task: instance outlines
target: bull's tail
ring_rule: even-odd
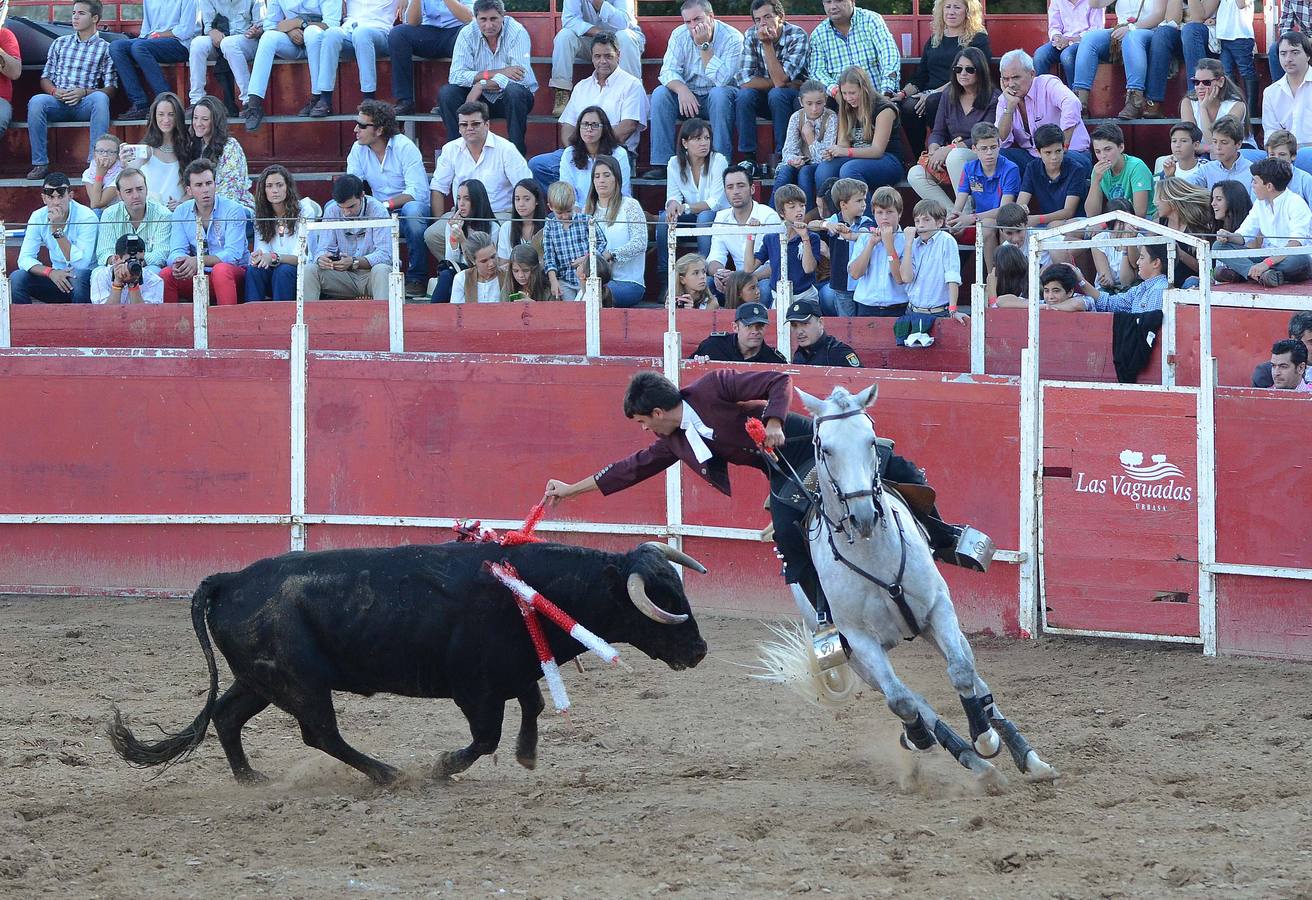
[[[112,719],[107,728],[107,735],[116,752],[131,765],[138,767],[151,767],[163,764],[167,766],[184,759],[200,745],[208,728],[218,693],[218,674],[215,657],[207,629],[206,616],[209,606],[220,585],[220,576],[210,576],[203,581],[192,598],[192,620],[194,629],[206,659],[209,675],[209,691],[204,707],[190,725],[174,735],[165,733],[165,737],[157,742],[146,743],[137,739],[125,723],[119,710],[114,707]]]

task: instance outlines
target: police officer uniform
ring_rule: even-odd
[[[845,367],[861,367],[861,361],[853,349],[829,334],[825,334],[813,344],[807,347],[798,347],[794,354],[792,362],[796,364]],[[804,322],[813,317],[821,319],[821,311],[818,302],[807,300],[796,300],[789,306],[786,317],[788,322]]]
[[[786,358],[775,349],[764,343],[752,357],[744,357],[740,348],[737,336],[734,332],[715,332],[702,341],[690,357],[703,356],[715,361],[787,364]],[[735,313],[735,322],[747,324],[768,324],[768,314],[765,307],[758,303],[748,303],[738,307]]]

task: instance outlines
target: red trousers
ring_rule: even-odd
[[[211,295],[218,305],[235,305],[239,303],[243,293],[245,269],[231,264],[219,263],[213,267],[208,277]],[[175,277],[171,266],[162,270],[161,274],[164,284],[164,303],[177,303],[181,299],[191,300],[193,295],[193,283],[191,278],[179,278]]]

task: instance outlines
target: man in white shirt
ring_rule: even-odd
[[[434,172],[429,185],[431,212],[437,220],[425,231],[424,238],[428,250],[438,259],[444,259],[450,213],[446,213],[447,196],[455,197],[462,183],[471,179],[479,180],[487,191],[492,210],[500,221],[509,221],[513,212],[513,193],[516,182],[533,177],[522,155],[508,140],[491,133],[487,107],[481,102],[472,101],[464,104],[457,111],[460,138],[447,143],[437,155]]]
[[[680,10],[684,24],[675,29],[669,40],[659,76],[660,86],[653,92],[651,100],[651,169],[645,177],[664,178],[666,162],[674,155],[676,130],[679,120],[696,117],[709,121],[712,127],[714,150],[730,160],[733,154],[732,129],[744,41],[740,32],[715,18],[710,0],[685,0]]]
[[[447,59],[452,56],[458,35],[464,26],[474,19],[470,0],[408,0],[402,16],[402,22],[391,29],[388,36],[389,51],[392,62],[392,80],[397,116],[415,113],[413,57]]]
[[[1267,88],[1263,95],[1263,134],[1269,134],[1281,128],[1293,133],[1300,147],[1294,164],[1305,171],[1312,172],[1312,86],[1308,80],[1309,64],[1312,59],[1312,38],[1302,32],[1286,32],[1279,41],[1279,61],[1285,75]]]
[[[735,166],[727,169],[723,175],[724,190],[730,206],[716,214],[714,223],[733,226],[777,225],[782,222],[775,210],[752,200],[752,177],[745,169]],[[731,260],[735,271],[744,271],[747,259],[753,256],[763,236],[739,233],[717,234],[713,235],[706,273],[712,277],[712,287],[716,294],[722,297],[731,271],[726,265]],[[753,274],[760,287],[762,305],[770,306],[772,299],[770,291],[770,264],[758,266]]]
[[[593,74],[576,85],[563,112],[559,113],[561,147],[567,147],[573,138],[582,112],[592,106],[598,106],[607,114],[616,136],[628,149],[631,160],[636,160],[636,152],[641,133],[646,127],[649,115],[649,100],[640,79],[621,68],[621,53],[615,36],[604,32],[592,39]],[[544,191],[551,183],[560,179],[560,162],[564,151],[560,149],[535,156],[527,163]]]
[[[29,217],[18,259],[18,268],[10,277],[11,303],[26,304],[36,301],[47,303],[88,303],[90,275],[95,263],[94,254],[98,223],[95,213],[72,199],[69,178],[59,171],[46,174],[41,190],[43,206]],[[44,248],[48,264],[42,264],[39,256]]]
[[[461,30],[454,48],[448,83],[439,90],[439,106],[431,112],[442,116],[449,141],[458,138],[457,111],[465,102],[481,101],[486,104],[491,114],[506,120],[508,135],[523,156],[526,152],[525,136],[528,116],[538,84],[532,70],[530,38],[525,28],[506,14],[502,0],[477,0],[474,4],[474,21]]]
[[[431,214],[422,154],[412,141],[400,133],[393,108],[383,101],[367,100],[360,104],[355,123],[356,142],[348,155],[346,171],[368,184],[374,198],[382,202],[388,213],[401,216],[401,228],[408,250],[406,285],[408,293],[422,294],[427,290],[428,266],[424,235]]]
[[[365,196],[363,182],[355,175],[343,175],[334,182],[333,200],[325,208],[323,222],[343,222],[343,228],[316,233],[321,235],[310,255],[312,263],[305,268],[304,294],[305,300],[317,300],[324,296],[332,298],[350,298],[369,296],[376,300],[388,300],[388,282],[392,270],[391,235],[389,229],[352,227],[352,221],[386,218],[386,211],[377,199]]]
[[[563,0],[561,31],[553,39],[552,69],[549,84],[555,91],[555,104],[551,115],[561,116],[570,100],[573,87],[573,69],[576,61],[585,61],[590,58],[593,38],[604,34],[614,37],[623,70],[640,82],[641,76],[641,54],[645,46],[645,37],[639,27],[634,10],[635,0]]]
[[[1255,200],[1252,210],[1234,233],[1219,229],[1217,249],[1303,247],[1312,237],[1312,212],[1301,197],[1287,189],[1292,177],[1292,167],[1283,159],[1267,158],[1251,165],[1252,183]],[[1267,287],[1276,287],[1286,283],[1307,281],[1312,272],[1312,263],[1307,255],[1279,255],[1274,253],[1266,258],[1220,258],[1216,278],[1220,282],[1255,281]]]
[[[308,114],[318,119],[332,114],[332,94],[335,89],[338,69],[343,47],[349,46],[356,60],[363,99],[375,99],[377,87],[377,55],[388,53],[388,34],[403,8],[404,0],[345,0],[345,17],[340,25],[329,28],[315,48],[319,56],[317,65],[321,83],[316,92],[320,96]]]

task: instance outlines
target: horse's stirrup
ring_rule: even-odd
[[[812,637],[812,648],[819,668],[822,672],[836,667],[846,663],[848,659],[841,636],[836,627],[827,618],[820,621],[815,632]]]

